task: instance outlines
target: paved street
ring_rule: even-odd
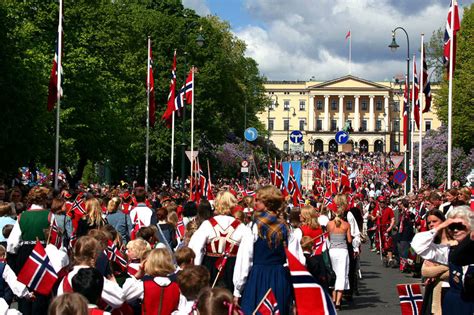
[[[368,245],[364,244],[361,259],[362,280],[360,280],[359,286],[360,296],[354,296],[354,301],[352,305],[343,304],[343,310],[339,313],[352,314],[381,314],[388,315],[401,313],[399,303],[398,295],[396,291],[396,284],[418,282],[421,280],[412,278],[411,274],[402,274],[396,269],[392,269],[383,267],[380,256],[370,251]]]

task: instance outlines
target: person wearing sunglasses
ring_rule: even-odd
[[[470,291],[472,278],[474,274],[474,265],[458,265],[453,262],[450,253],[458,245],[452,246],[445,244],[436,244],[435,240],[442,229],[447,229],[449,235],[459,243],[469,236],[474,227],[472,223],[474,220],[474,214],[468,206],[458,206],[449,212],[447,220],[437,226],[429,231],[423,232],[416,234],[411,244],[412,247],[422,258],[434,261],[441,264],[449,266],[449,280],[450,288],[446,293],[443,299],[442,306],[442,310],[443,314],[474,314],[474,293]],[[472,253],[467,254],[472,256]]]

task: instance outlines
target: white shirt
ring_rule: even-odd
[[[151,222],[151,218],[153,214],[153,211],[144,204],[140,203],[138,205],[131,210],[129,214],[132,224],[136,223],[135,222],[135,216],[137,216],[137,219],[140,220],[144,227],[145,226],[150,226]]]
[[[4,270],[2,276],[2,277],[7,284],[15,295],[21,298],[25,297],[30,294],[30,293],[27,287],[22,283],[17,280],[17,277],[13,270],[12,270],[8,264],[5,264]]]
[[[235,297],[240,297],[248,276],[250,270],[253,264],[254,244],[258,238],[258,229],[257,224],[254,224],[250,232],[245,234],[240,244],[239,250],[237,254],[233,277],[234,289],[233,293]],[[305,262],[305,258],[300,243],[296,240],[293,232],[289,230],[288,241],[288,249],[304,266]]]
[[[436,231],[437,230],[433,229],[425,232],[420,232],[415,235],[411,243],[411,247],[413,248],[416,253],[426,260],[430,260],[444,265],[448,265],[448,258],[450,249],[449,245],[443,244],[435,244],[433,241],[436,235]]]
[[[143,281],[139,280],[132,276],[132,277],[126,279],[125,283],[123,285],[123,290],[124,298],[126,302],[130,302],[134,301],[138,299],[144,299],[144,286]],[[154,277],[153,281],[160,286],[168,286],[171,282],[169,278],[165,277]]]
[[[62,268],[66,267],[69,263],[69,258],[66,252],[57,248],[55,245],[51,244],[47,244],[45,248],[46,253],[49,259],[54,270],[58,273]]]
[[[205,220],[198,229],[192,236],[189,243],[188,247],[192,249],[196,256],[194,260],[195,265],[201,265],[203,257],[205,253],[205,247],[209,239],[216,237],[216,233],[209,220]],[[236,242],[240,243],[244,235],[250,233],[249,229],[242,223],[237,226],[230,238]],[[234,222],[235,218],[225,215],[218,215],[214,217],[220,227],[225,230]]]
[[[9,306],[6,301],[2,298],[0,298],[0,315],[21,315],[22,313],[15,309],[9,309]]]
[[[115,282],[108,279],[104,277],[104,284],[102,292],[101,297],[105,302],[113,308],[118,308],[123,304],[124,298],[124,290]],[[69,272],[67,278],[72,287],[72,279],[77,273],[80,269],[85,268],[89,268],[89,266],[77,265]],[[64,294],[63,289],[63,284],[65,280],[63,279],[59,285],[57,291],[57,296]]]
[[[178,309],[171,314],[174,315],[189,315],[191,312],[195,301],[193,300],[187,300],[185,296],[181,294],[180,295]]]
[[[353,238],[352,243],[353,249],[355,253],[359,253],[360,241],[360,231],[356,220],[352,213],[348,210],[347,216],[347,220],[350,225],[351,230],[351,234]]]

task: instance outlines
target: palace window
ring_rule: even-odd
[[[361,103],[361,109],[366,111],[368,107],[366,99],[365,101],[364,99]]]
[[[323,108],[323,104],[321,100],[318,100],[317,103],[317,110],[322,110]]]
[[[393,131],[398,132],[400,131],[400,121],[398,120],[394,120],[393,123]]]
[[[284,128],[282,128],[286,131],[290,130],[289,129],[289,121],[288,119],[284,119],[283,122]]]
[[[299,109],[300,111],[304,111],[305,109],[306,101],[304,100],[300,100],[299,103]]]
[[[284,100],[284,110],[287,111],[289,110],[290,106],[290,100]]]
[[[304,119],[300,119],[299,122],[299,129],[300,131],[304,131],[305,130],[306,120]]]
[[[382,102],[381,100],[377,100],[376,103],[376,109],[377,111],[381,111],[382,109]]]
[[[317,131],[321,131],[322,129],[322,120],[318,119],[317,121],[316,119],[316,129]]]
[[[338,106],[337,102],[336,100],[332,100],[331,103],[331,110],[337,110]]]
[[[382,127],[382,121],[380,120],[376,120],[376,131],[381,131]]]
[[[432,124],[431,120],[426,120],[425,123],[425,131],[427,131],[431,130],[431,122]]]
[[[394,101],[393,104],[393,111],[396,112],[400,112],[400,102],[398,101]]]
[[[331,131],[335,131],[337,128],[337,120],[331,120]]]
[[[273,129],[274,131],[274,119],[270,119],[268,122],[268,130],[272,131]]]
[[[352,100],[348,100],[346,103],[346,110],[351,110],[353,109],[353,105]]]
[[[367,120],[362,120],[361,123],[361,131],[367,131]]]

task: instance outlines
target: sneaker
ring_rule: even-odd
[[[372,253],[373,252],[377,251],[376,250],[375,246],[374,248],[371,248]]]

